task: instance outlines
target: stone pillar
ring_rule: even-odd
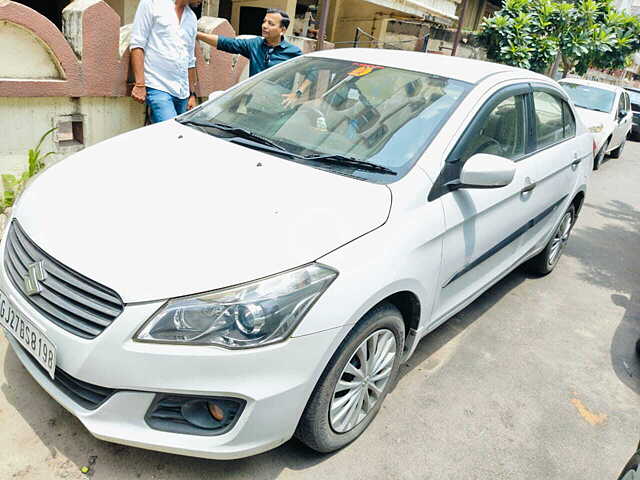
[[[203,0],[202,7],[202,16],[217,17],[219,16],[219,0]]]

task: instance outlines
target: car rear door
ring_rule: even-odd
[[[531,219],[530,228],[520,247],[520,256],[526,256],[538,249],[547,241],[549,235],[572,200],[572,194],[576,190],[582,168],[591,168],[590,160],[592,153],[592,147],[587,140],[576,138],[576,124],[575,117],[565,93],[547,84],[532,84],[532,107],[531,112],[534,129],[533,150],[530,154],[531,161],[535,164],[537,182],[534,190],[537,195],[533,198],[535,214]]]
[[[447,157],[445,164],[429,196],[429,201],[441,201],[445,218],[442,265],[439,281],[440,288],[435,305],[431,323],[436,324],[447,318],[452,312],[470,301],[489,284],[506,271],[518,260],[519,246],[527,232],[528,221],[536,215],[532,201],[539,193],[530,186],[536,184],[537,165],[535,159],[527,156],[531,135],[528,95],[531,88],[526,82],[503,88],[492,95],[477,112]],[[513,180],[509,185],[498,188],[482,189],[464,188],[453,191],[448,190],[447,183],[458,179],[465,162],[475,153],[487,153],[508,158],[516,162],[516,172]]]

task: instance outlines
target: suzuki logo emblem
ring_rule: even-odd
[[[24,278],[24,283],[26,294],[30,296],[40,293],[42,289],[40,282],[46,279],[47,274],[44,268],[44,261],[41,260],[28,266],[28,271]]]

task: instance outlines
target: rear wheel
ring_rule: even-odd
[[[404,343],[404,323],[401,315],[397,308],[390,304],[382,304],[367,314],[344,340],[325,369],[304,411],[295,434],[297,438],[314,450],[321,452],[330,452],[341,448],[353,441],[362,433],[377,414],[384,399],[395,381],[401,360]]]
[[[538,274],[543,275],[549,274],[555,267],[564,250],[570,234],[575,218],[575,207],[571,205],[562,218],[552,237],[544,249],[537,255],[527,262],[526,266],[528,271]]]

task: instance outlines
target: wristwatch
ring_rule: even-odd
[[[192,96],[197,98],[197,96],[195,92],[193,91],[191,92],[190,93],[190,97]]]
[[[295,95],[298,97],[302,96],[303,92],[302,90],[298,88],[295,92]]]

